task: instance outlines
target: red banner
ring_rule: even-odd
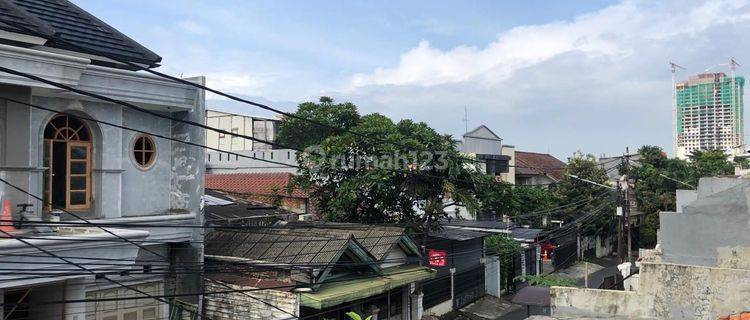
[[[441,250],[430,249],[428,252],[429,265],[432,266],[438,267],[442,267],[446,266],[446,255],[447,255],[445,250]]]

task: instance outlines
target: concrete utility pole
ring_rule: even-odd
[[[622,212],[622,214],[626,220],[627,226],[627,260],[621,259],[622,262],[629,261],[631,264],[631,274],[637,269],[635,265],[635,258],[633,254],[632,241],[633,236],[632,235],[633,230],[632,223],[632,218],[630,204],[630,187],[629,175],[630,171],[629,158],[630,157],[629,148],[626,147],[626,151],[622,159],[623,174],[620,179],[619,188],[622,192],[621,201],[621,210],[618,210],[618,213]],[[621,238],[621,231],[618,229]],[[621,243],[620,239],[617,243]]]

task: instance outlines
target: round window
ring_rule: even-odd
[[[156,145],[152,137],[148,135],[143,134],[136,137],[133,147],[133,157],[136,162],[141,168],[146,169],[152,166],[156,159]]]

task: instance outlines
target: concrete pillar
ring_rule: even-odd
[[[0,287],[0,303],[5,303],[4,294],[4,289],[1,289]],[[0,319],[4,319],[5,318],[4,311],[4,307],[0,307]]]
[[[64,285],[64,300],[82,300],[86,298],[86,293],[85,278],[75,279],[67,280]],[[64,315],[63,319],[68,320],[85,320],[86,316],[86,302],[78,302],[76,303],[66,303],[64,307]]]
[[[402,290],[402,295],[401,299],[402,309],[401,308],[402,314],[402,319],[407,320],[409,320],[411,315],[410,301],[411,287],[412,286],[404,286]]]
[[[422,305],[423,299],[423,295],[424,294],[421,292],[410,294],[411,301],[410,305],[411,319],[417,320],[422,318],[424,314],[423,303]]]

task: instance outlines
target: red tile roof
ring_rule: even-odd
[[[558,181],[564,178],[564,171],[565,163],[549,154],[517,151],[515,153],[516,171],[516,175],[547,175],[553,179]]]
[[[205,188],[219,190],[231,193],[259,195],[277,195],[288,196],[285,189],[291,181],[294,175],[290,173],[229,173],[225,174],[206,174]],[[291,194],[292,197],[308,198],[307,193],[302,190],[294,189]]]

